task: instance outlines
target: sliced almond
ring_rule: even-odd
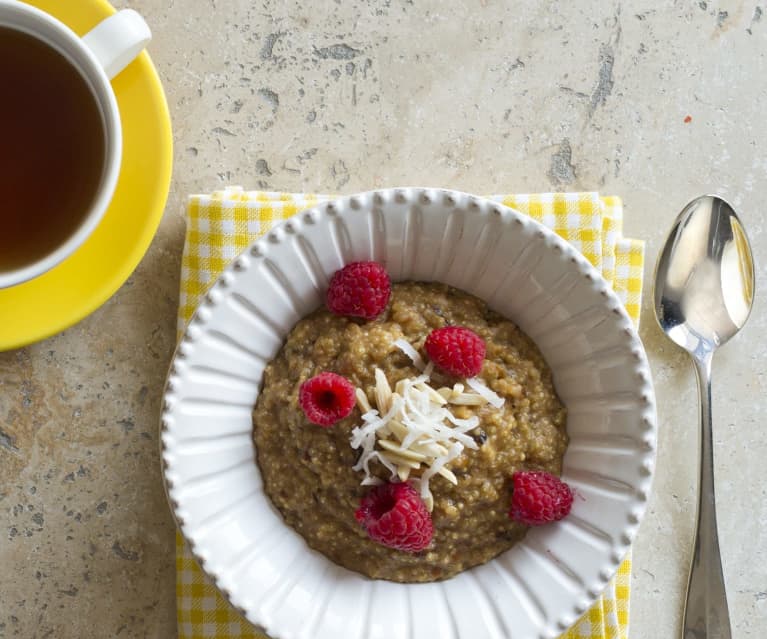
[[[406,458],[398,454],[391,451],[383,451],[378,453],[389,462],[397,467],[402,466],[406,466],[413,469],[420,469],[420,462]]]
[[[424,382],[415,385],[415,388],[427,394],[432,402],[437,404],[441,406],[447,404],[447,399],[441,395],[435,390]]]
[[[387,413],[391,407],[392,391],[384,372],[377,368],[375,370],[375,378],[376,384],[375,391],[375,395],[377,407],[380,413],[383,414]]]
[[[485,405],[487,402],[484,398],[477,394],[471,393],[461,393],[457,395],[454,395],[449,399],[449,403],[456,405],[475,406]]]
[[[460,395],[464,390],[464,385],[460,383],[456,383],[453,387],[453,394],[456,395]]]
[[[358,407],[363,414],[370,412],[372,408],[369,402],[366,394],[361,388],[357,387],[355,390],[355,396]]]
[[[436,472],[440,475],[444,477],[453,484],[457,485],[458,481],[456,477],[453,472],[443,466]]]
[[[417,441],[412,445],[410,446],[410,450],[432,457],[439,457],[447,455],[448,451],[445,447],[435,442],[427,442]]]
[[[401,482],[406,482],[409,477],[411,469],[408,465],[400,465],[397,470],[397,474]]]
[[[452,389],[451,389],[447,387],[442,387],[436,391],[443,399],[448,400],[452,397],[453,393]]]
[[[389,440],[379,439],[378,444],[383,448],[407,459],[420,462],[427,460],[427,456],[402,447],[395,443]]]
[[[392,419],[387,425],[392,434],[394,434],[401,442],[409,433],[409,429],[403,424],[398,420]]]

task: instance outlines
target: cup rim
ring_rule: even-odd
[[[0,272],[0,289],[22,284],[42,275],[62,262],[76,251],[90,236],[103,218],[113,197],[121,168],[122,148],[122,135],[121,120],[115,94],[110,81],[94,54],[74,31],[55,17],[35,7],[12,0],[0,0],[0,26],[24,32],[60,53],[80,74],[88,85],[98,106],[105,132],[105,155],[100,183],[85,215],[79,225],[57,248],[31,263],[6,272]],[[18,23],[21,16],[32,18],[33,25]]]

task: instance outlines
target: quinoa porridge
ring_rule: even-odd
[[[369,576],[400,582],[420,582],[444,579],[473,566],[484,563],[509,548],[524,535],[528,527],[508,517],[512,474],[522,470],[545,471],[559,476],[567,442],[565,409],[554,392],[550,371],[538,349],[512,322],[489,310],[483,301],[445,285],[408,282],[392,285],[391,300],[381,316],[369,321],[338,316],[322,308],[300,321],[288,335],[285,345],[265,370],[262,388],[253,415],[255,445],[265,490],[288,524],[303,536],[309,545],[342,566]],[[430,478],[431,517],[434,531],[431,545],[420,552],[402,552],[374,542],[355,519],[355,511],[371,487],[360,485],[364,474],[355,468],[361,452],[350,445],[353,430],[363,422],[360,407],[328,429],[309,423],[298,402],[300,384],[325,370],[340,374],[363,392],[371,406],[376,404],[376,367],[392,384],[421,375],[413,360],[394,343],[404,340],[422,354],[425,339],[433,329],[451,325],[468,327],[484,340],[487,352],[478,379],[504,401],[501,407],[488,403],[451,406],[458,421],[477,415],[480,424],[468,432],[477,448],[467,447],[446,465],[448,473]],[[435,369],[429,384],[452,388],[456,379]],[[374,460],[369,465],[369,474],[387,482],[391,470]],[[413,470],[410,478],[418,481],[419,470]],[[455,484],[445,478],[452,474]]]

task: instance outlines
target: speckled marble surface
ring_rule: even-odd
[[[559,4],[536,1],[471,0],[451,3],[434,0],[296,1],[252,0],[137,0],[117,3],[143,12],[156,34],[150,50],[164,81],[175,127],[175,176],[161,229],[139,268],[111,301],[76,327],[43,342],[0,357],[0,637],[174,637],[173,527],[160,482],[157,433],[161,388],[173,346],[185,195],[233,183],[262,189],[352,192],[380,186],[415,185],[445,186],[475,192],[596,189],[625,198],[627,233],[648,241],[648,271],[676,212],[694,195],[709,191],[726,195],[741,212],[758,259],[757,303],[748,326],[715,360],[714,410],[720,535],[735,638],[767,636],[767,498],[763,470],[767,449],[765,382],[766,329],[764,199],[767,189],[767,63],[767,6],[762,2],[576,0]],[[641,332],[653,366],[661,424],[655,490],[636,545],[632,600],[632,637],[677,636],[693,533],[697,423],[692,369],[686,358],[659,335],[646,298]]]

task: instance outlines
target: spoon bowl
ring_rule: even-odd
[[[654,288],[655,316],[662,330],[672,341],[689,352],[695,364],[700,400],[701,445],[699,475],[697,529],[688,585],[682,632],[683,639],[731,639],[729,615],[720,556],[715,506],[712,420],[711,413],[711,365],[714,352],[736,334],[748,319],[754,299],[754,269],[751,249],[741,222],[732,207],[722,198],[709,195],[697,198],[688,204],[677,217],[657,261]]]
[[[754,285],[754,270],[750,246],[741,222],[732,207],[724,200],[716,196],[702,196],[689,203],[678,216],[659,257],[656,270],[654,295],[656,317],[661,328],[674,342],[694,355],[699,352],[703,354],[724,344],[742,328],[748,318],[753,303]]]

